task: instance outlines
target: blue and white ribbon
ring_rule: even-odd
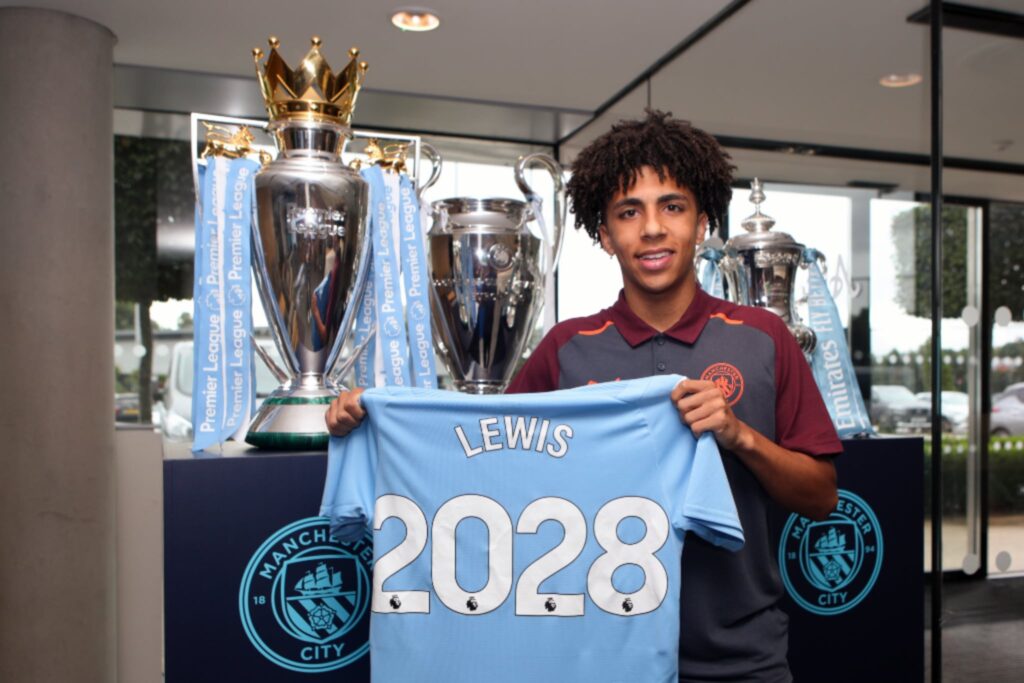
[[[813,375],[838,433],[841,438],[873,434],[871,423],[860,392],[838,311],[825,279],[818,265],[819,252],[809,248],[804,251],[804,260],[809,269],[808,311],[809,325],[818,338],[811,360]]]
[[[360,386],[419,386],[436,389],[436,373],[430,312],[429,278],[420,202],[413,184],[407,177],[385,172],[380,167],[374,166],[360,171],[370,188],[370,208],[366,235],[371,242],[370,279],[360,307],[354,343],[357,347],[368,338],[375,325],[376,336],[356,364],[356,384]]]
[[[437,384],[430,307],[430,283],[425,242],[420,212],[420,202],[414,184],[404,173],[399,178],[401,255],[403,283],[405,288],[407,311],[406,321],[412,360],[412,378],[415,386],[424,388],[437,389]]]
[[[192,419],[194,438],[192,450],[198,452],[232,437],[241,438],[248,427],[254,402],[253,368],[250,341],[252,329],[251,306],[251,244],[250,235],[253,201],[253,178],[260,165],[252,160],[210,157],[205,168],[200,167],[200,192],[196,224]]]
[[[724,253],[721,249],[708,246],[701,247],[698,257],[705,261],[700,280],[701,288],[708,294],[714,297],[720,298],[724,298],[724,294],[723,277],[719,263],[723,257]]]

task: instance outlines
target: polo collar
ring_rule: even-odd
[[[708,320],[714,306],[714,299],[708,295],[698,286],[693,300],[678,321],[663,334],[683,343],[692,344],[696,342]],[[611,317],[617,329],[631,347],[635,347],[657,336],[659,332],[636,315],[626,301],[623,290],[620,290],[619,297],[610,310]]]

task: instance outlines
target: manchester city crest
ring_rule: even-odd
[[[796,514],[791,515],[783,531],[779,548],[779,567],[784,584],[792,600],[808,611],[821,615],[840,614],[854,607],[869,594],[879,575],[883,558],[883,541],[877,518],[865,501],[851,492],[840,489],[837,507],[826,521],[816,522]]]
[[[369,535],[352,543],[341,543],[331,537],[327,518],[315,517],[298,521],[277,531],[254,553],[243,576],[239,596],[239,606],[242,623],[249,640],[263,656],[283,668],[303,672],[321,672],[342,668],[368,652],[368,608],[371,590],[372,540]]]

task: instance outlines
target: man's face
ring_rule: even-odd
[[[640,168],[635,184],[631,187],[616,192],[607,205],[604,224],[599,227],[600,242],[606,252],[616,257],[619,262],[627,295],[650,299],[661,299],[666,294],[670,296],[690,282],[694,282],[694,260],[696,247],[704,238],[707,221],[706,215],[701,213],[692,192],[669,177],[662,181],[652,167]]]

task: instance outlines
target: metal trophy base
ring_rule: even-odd
[[[295,451],[328,450],[329,435],[326,429],[325,416],[327,407],[336,397],[336,393],[324,387],[313,389],[304,388],[292,389],[281,387],[265,400],[251,424],[245,439],[247,443],[262,449]]]
[[[507,386],[507,382],[502,381],[470,380],[453,380],[453,384],[458,392],[474,395],[495,395],[502,394]]]

